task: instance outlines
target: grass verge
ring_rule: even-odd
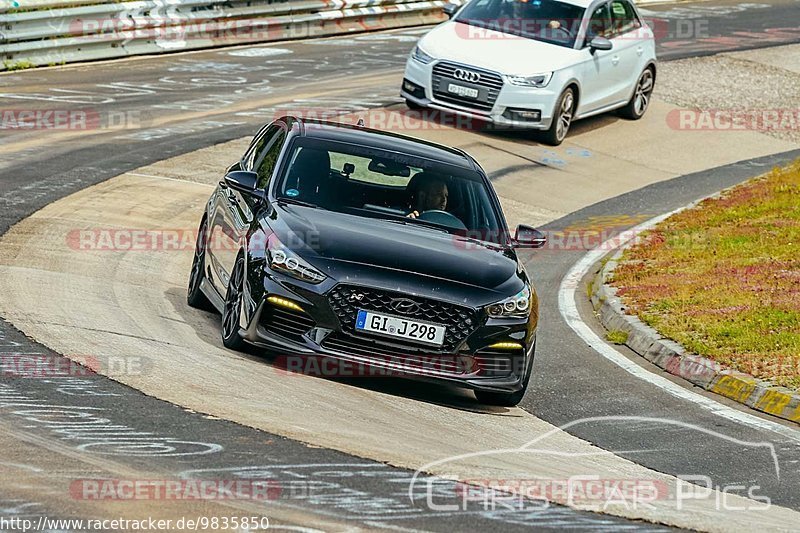
[[[626,251],[614,274],[612,283],[631,312],[665,336],[678,342],[687,349],[734,369],[800,392],[800,160],[791,166],[773,171],[670,218],[642,236],[639,243]]]

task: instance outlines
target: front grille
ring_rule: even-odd
[[[503,86],[502,77],[497,73],[473,67],[446,62],[440,62],[433,67],[432,76],[432,83],[434,95],[437,100],[473,109],[487,113],[491,111]],[[485,98],[474,99],[450,93],[445,89],[448,82],[458,83],[464,83],[455,77],[455,69],[461,69],[480,74],[480,81],[469,84],[485,88],[487,92]]]
[[[321,343],[324,348],[368,360],[377,365],[398,367],[407,373],[423,373],[447,375],[460,375],[471,374],[476,371],[475,360],[469,355],[447,355],[426,353],[424,349],[416,351],[367,338],[362,338],[339,332],[333,332]]]
[[[391,307],[392,300],[399,298],[411,300],[418,304],[419,308],[410,318],[440,324],[446,326],[446,333],[442,347],[421,347],[411,341],[406,342],[402,339],[386,341],[374,341],[389,346],[398,346],[407,353],[411,352],[436,353],[453,353],[458,347],[477,327],[477,317],[475,311],[470,308],[427,298],[409,296],[402,293],[350,285],[338,285],[328,295],[329,303],[337,316],[344,332],[355,335],[356,312],[360,309],[385,313],[390,315],[403,316]],[[361,333],[353,337],[358,340],[364,338]]]
[[[316,325],[313,319],[301,312],[267,304],[262,314],[260,321],[260,325],[267,331],[272,334],[294,342],[302,342],[303,335]]]

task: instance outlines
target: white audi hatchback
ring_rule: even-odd
[[[564,141],[573,120],[615,110],[628,119],[640,119],[648,109],[656,77],[655,36],[630,0],[471,0],[461,7],[449,3],[444,9],[452,19],[435,27],[420,40],[407,61],[401,93],[410,107],[438,109],[502,127],[542,130],[545,141],[555,146]]]

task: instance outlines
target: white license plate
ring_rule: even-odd
[[[448,92],[456,94],[462,96],[473,98],[477,98],[480,92],[476,89],[454,84],[450,83],[452,84],[448,84]]]
[[[438,346],[443,344],[446,331],[445,326],[415,321],[393,316],[363,310],[359,310],[357,316],[355,330],[370,332],[387,336],[411,340],[422,343]]]

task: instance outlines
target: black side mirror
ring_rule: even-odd
[[[457,4],[451,3],[446,3],[443,7],[443,11],[451,20],[456,13],[457,13],[461,6]]]
[[[543,248],[547,242],[547,236],[541,231],[532,227],[524,225],[519,225],[516,230],[514,241],[514,248]]]
[[[612,50],[613,44],[610,40],[604,37],[600,36],[596,36],[591,40],[589,44],[592,55],[598,50],[606,51]]]
[[[257,190],[258,175],[254,172],[246,171],[232,171],[225,175],[223,183],[230,188],[243,193],[260,197],[262,196],[261,191]]]

